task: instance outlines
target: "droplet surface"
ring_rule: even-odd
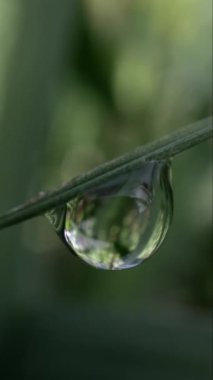
[[[97,268],[112,270],[119,270],[134,267],[140,264],[154,253],[162,243],[171,224],[173,208],[173,197],[170,179],[170,163],[166,161],[151,161],[145,163],[138,168],[118,176],[103,184],[96,186],[91,190],[60,207],[47,213],[46,215],[55,228],[57,233],[69,249],[85,262]]]

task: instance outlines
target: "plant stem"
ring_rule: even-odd
[[[65,185],[57,189],[45,193],[41,193],[36,197],[19,206],[12,209],[4,214],[0,215],[0,229],[2,229],[42,214],[51,209],[55,208],[97,185],[105,182],[113,177],[138,167],[143,163],[150,160],[157,160],[168,159],[210,138],[212,134],[212,118],[209,117],[170,134],[157,141],[135,149],[133,151],[101,165],[92,170],[73,179]]]

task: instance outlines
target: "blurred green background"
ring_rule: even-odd
[[[0,0],[0,211],[3,212],[39,192],[62,184],[74,176],[103,162],[187,124],[212,114],[212,0],[134,0]],[[0,375],[2,379],[184,379],[210,379],[212,342],[211,332],[212,274],[212,147],[209,141],[173,159],[173,175],[175,210],[173,224],[166,240],[155,256],[137,269],[118,272],[107,272],[93,269],[71,255],[58,239],[48,222],[43,217],[0,231]]]

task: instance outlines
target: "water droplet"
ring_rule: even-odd
[[[125,269],[137,266],[154,253],[162,243],[171,223],[173,207],[173,197],[170,178],[170,163],[166,161],[151,161],[143,164],[140,168],[123,174],[103,184],[96,186],[91,190],[60,207],[47,213],[46,215],[55,228],[57,233],[69,249],[85,262],[97,268],[113,270]]]

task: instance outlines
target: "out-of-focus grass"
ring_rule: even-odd
[[[58,185],[75,175],[119,154],[160,136],[166,132],[207,116],[211,113],[212,60],[211,55],[211,0],[141,1],[111,1],[89,0],[76,3],[75,9],[68,0],[56,1],[0,0],[0,176],[0,206],[3,211],[42,189]],[[155,350],[154,328],[146,335],[147,316],[144,331],[136,317],[141,309],[145,310],[148,304],[154,305],[156,318],[160,324],[164,319],[159,310],[173,310],[179,320],[178,309],[188,308],[197,316],[209,310],[212,298],[211,269],[211,175],[211,144],[205,143],[174,160],[173,164],[175,209],[173,225],[165,242],[156,255],[142,266],[134,270],[112,273],[95,270],[77,260],[63,246],[45,220],[41,218],[0,233],[0,262],[1,336],[6,357],[19,366],[34,368],[39,362],[44,374],[54,373],[45,369],[55,363],[61,374],[60,378],[65,378],[72,363],[70,343],[73,339],[70,314],[62,306],[65,302],[74,311],[74,300],[85,305],[76,317],[79,321],[74,341],[92,345],[93,335],[82,330],[85,322],[79,316],[92,307],[122,310],[122,316],[129,309],[132,313],[131,326],[137,325],[140,333],[134,331],[132,341],[138,336],[141,345],[145,334],[152,343],[149,352],[152,363],[149,368],[143,362],[139,374],[146,366],[150,379],[155,368],[163,367],[164,379],[171,362],[167,353],[160,359]],[[113,365],[117,368],[130,359],[127,352],[117,366],[116,356],[124,346],[123,335],[128,340],[129,323],[124,319],[121,326],[112,317],[105,332],[105,318],[97,330],[97,348],[103,343],[101,354],[101,368],[108,365],[111,349],[118,344],[113,356]],[[194,379],[191,369],[198,363],[197,357],[205,352],[205,360],[209,361],[208,339],[204,339],[205,350],[199,348],[192,360],[183,358],[183,373]],[[179,341],[179,353],[189,343],[191,353],[200,343],[196,327],[191,334]],[[132,353],[133,378],[137,379],[135,355],[137,348],[133,342],[128,352]],[[49,321],[42,312],[45,303],[56,326],[48,333]],[[95,326],[100,316],[95,312],[85,327]],[[26,321],[23,316],[34,312],[36,322]],[[88,351],[80,348],[78,354],[88,359]],[[198,365],[197,378],[202,378],[203,364]],[[16,329],[16,320],[19,313],[23,327]],[[174,325],[174,350],[179,336]],[[78,366],[83,368],[82,359],[78,362],[73,360],[77,372]],[[112,339],[107,347],[104,342],[111,333]],[[210,322],[204,318],[203,323],[209,331]],[[159,354],[164,341],[162,334],[158,349]],[[173,376],[178,365],[171,364]],[[23,353],[23,347],[32,347],[28,352]],[[54,319],[54,310],[58,310],[59,316]],[[60,352],[60,363],[54,360]],[[13,349],[20,343],[22,350]],[[63,344],[67,352],[61,355]],[[120,329],[122,339],[115,333]],[[169,340],[170,333],[164,331]],[[105,338],[100,334],[103,328]],[[63,315],[69,319],[64,322]],[[143,352],[146,358],[146,346]]]

